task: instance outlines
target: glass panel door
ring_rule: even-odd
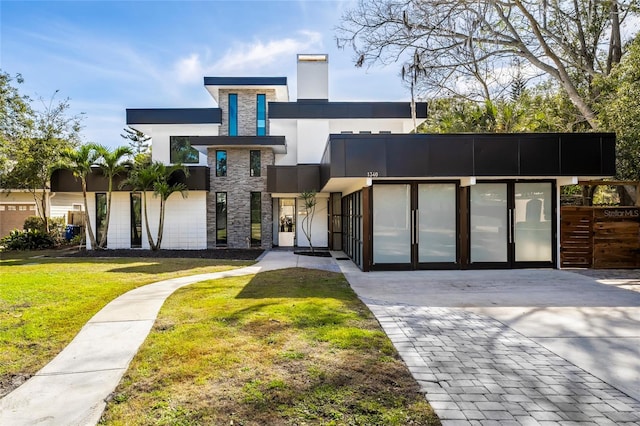
[[[412,230],[411,221],[411,184],[391,184],[387,185],[373,185],[373,264],[409,264],[411,260],[412,239],[411,234]]]
[[[457,258],[456,241],[457,219],[456,184],[452,183],[448,184],[418,184],[418,221],[417,225],[418,263],[425,263],[442,262],[455,263]]]
[[[515,252],[515,262],[528,262],[535,261],[552,262],[552,249],[553,245],[552,232],[553,215],[552,202],[552,185],[548,182],[532,182],[528,183],[515,183],[514,197],[515,199],[514,220]]]
[[[279,246],[293,247],[295,244],[295,199],[280,199],[279,206],[279,229],[278,238]]]
[[[479,183],[470,187],[470,259],[471,263],[486,262],[508,262],[508,234],[509,230],[508,215],[508,190],[506,183]]]

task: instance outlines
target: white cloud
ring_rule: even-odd
[[[191,83],[201,80],[204,74],[203,64],[200,59],[200,55],[196,53],[193,53],[187,57],[179,59],[175,64],[174,68],[177,79],[180,84]]]
[[[322,48],[322,34],[311,31],[300,31],[294,36],[266,41],[258,40],[251,42],[237,42],[227,49],[221,57],[212,59],[210,52],[192,53],[177,60],[173,68],[178,82],[185,84],[201,80],[204,75],[266,75],[275,72],[279,75],[283,72],[282,61],[290,61],[298,53],[317,51]]]

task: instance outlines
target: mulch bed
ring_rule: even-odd
[[[262,249],[219,249],[197,250],[161,250],[155,251],[140,249],[110,249],[106,250],[92,250],[66,251],[62,256],[69,257],[121,257],[144,258],[190,258],[213,259],[238,260],[255,260],[265,251]]]

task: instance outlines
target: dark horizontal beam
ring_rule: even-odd
[[[287,77],[204,77],[204,85],[207,86],[287,86]]]
[[[53,172],[51,179],[51,192],[81,192],[82,190],[80,179],[75,177],[70,170],[64,169],[58,169]],[[208,191],[210,186],[209,169],[207,166],[187,166],[188,172],[188,176],[179,180],[186,184],[188,190],[203,190]],[[99,168],[94,167],[91,172],[87,177],[87,192],[108,192],[108,181]],[[126,173],[114,176],[113,191],[123,191],[127,192],[131,191],[131,187],[125,186],[121,187],[122,182],[126,180]]]
[[[128,125],[143,124],[221,124],[222,120],[222,113],[220,108],[166,108],[162,109],[126,109],[126,121]]]
[[[269,102],[269,119],[299,119],[303,118],[318,119],[369,119],[400,118],[409,119],[412,117],[411,112],[411,104],[408,102],[328,102],[325,100],[305,100],[296,102]],[[427,103],[416,103],[416,118],[423,119],[427,117]]]
[[[285,146],[285,136],[190,136],[189,141],[192,146],[252,146]]]

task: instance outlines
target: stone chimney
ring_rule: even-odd
[[[297,100],[328,100],[328,54],[297,54]]]

